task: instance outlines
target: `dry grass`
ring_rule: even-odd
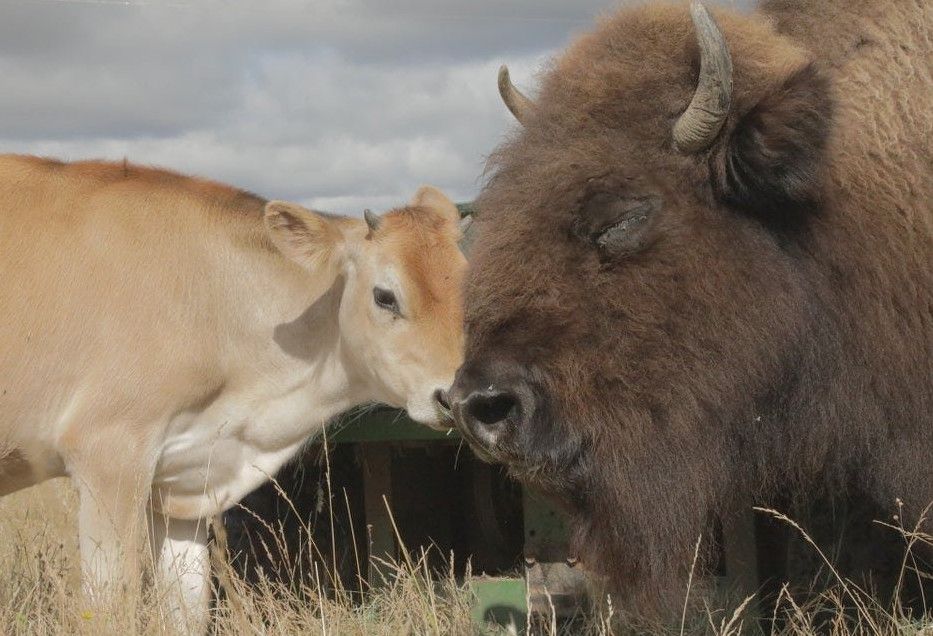
[[[225,562],[222,532],[212,555],[225,593],[213,611],[211,633],[218,634],[468,634],[481,632],[471,621],[472,596],[469,583],[431,573],[424,558],[404,551],[399,563],[382,563],[386,578],[384,586],[364,590],[362,603],[357,590],[334,589],[328,573],[314,570],[313,583],[296,590],[268,582],[248,586]],[[158,594],[151,589],[142,594],[127,594],[111,607],[90,611],[79,594],[77,545],[74,518],[77,500],[67,481],[56,480],[0,500],[0,634],[58,635],[65,634],[161,634],[171,632],[160,613]],[[793,526],[817,550],[836,579],[836,586],[808,600],[794,598],[785,587],[772,611],[780,626],[773,634],[891,635],[918,634],[933,636],[933,623],[921,623],[901,611],[897,595],[886,607],[852,581],[842,578],[807,534],[790,519],[774,511],[764,511]],[[692,598],[690,605],[705,608],[685,613],[680,623],[665,630],[672,634],[703,633],[731,636],[743,633],[761,633],[753,596],[720,610],[712,610]],[[546,619],[535,633],[602,634],[632,633],[609,604],[574,624],[561,627]],[[933,538],[913,529],[891,526],[891,531],[900,532],[911,549],[902,566],[903,576],[919,576],[910,555],[918,543],[933,544]],[[489,628],[482,633],[506,633],[505,628]],[[316,568],[310,559],[306,567]]]
[[[171,631],[160,613],[158,594],[148,593],[118,598],[113,607],[91,611],[83,602],[79,589],[79,565],[75,525],[76,495],[65,480],[56,480],[0,500],[0,634],[95,634],[162,634]],[[283,634],[466,634],[474,631],[470,616],[472,597],[468,587],[452,579],[432,579],[423,559],[412,558],[399,564],[385,563],[386,585],[368,593],[365,603],[354,603],[349,594],[328,584],[326,572],[316,572],[317,584],[300,589],[286,589],[270,582],[256,586],[247,585],[226,563],[221,549],[214,547],[213,564],[225,591],[213,611],[212,634]]]
[[[895,589],[888,604],[879,601],[873,592],[865,589],[857,582],[842,576],[824,552],[804,529],[786,515],[771,509],[756,508],[759,512],[767,514],[793,528],[816,552],[831,575],[834,585],[813,598],[803,601],[795,600],[785,586],[776,601],[773,616],[783,621],[783,632],[789,634],[830,634],[834,635],[865,634],[881,636],[909,634],[933,635],[933,623],[930,612],[932,608],[924,598],[923,608],[918,616],[905,609],[901,602],[901,592],[907,577],[929,578],[931,574],[920,569],[916,554],[921,547],[933,548],[933,536],[920,531],[925,525],[930,509],[928,505],[913,528],[906,528],[900,524],[901,515],[894,516],[898,525],[878,522],[902,537],[906,548]]]

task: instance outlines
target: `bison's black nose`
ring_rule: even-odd
[[[516,416],[518,411],[518,401],[514,395],[506,391],[498,390],[491,386],[487,390],[471,392],[463,402],[461,408],[464,417],[470,419],[472,424],[492,428],[498,427],[507,420]]]
[[[452,411],[459,427],[473,442],[479,442],[488,447],[500,442],[500,436],[509,426],[520,427],[533,412],[535,399],[526,377],[527,372],[521,365],[498,362],[491,364],[480,364],[466,365],[459,370],[456,380],[449,393]]]

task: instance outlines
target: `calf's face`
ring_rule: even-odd
[[[267,207],[267,226],[283,253],[293,248],[297,259],[326,277],[328,269],[342,288],[338,314],[341,353],[349,359],[354,381],[364,383],[372,399],[406,410],[413,419],[424,424],[446,428],[448,416],[444,393],[462,360],[463,340],[461,288],[467,262],[459,248],[459,213],[455,205],[437,188],[422,186],[409,205],[378,216],[366,211],[365,220],[337,219],[316,214],[290,204],[271,202]]]

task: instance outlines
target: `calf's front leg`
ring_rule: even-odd
[[[146,498],[140,494],[144,489],[139,486],[133,474],[112,475],[87,472],[73,476],[80,494],[78,515],[79,545],[82,569],[82,585],[89,602],[103,610],[116,601],[124,608],[139,595],[139,542],[143,528],[143,514]]]

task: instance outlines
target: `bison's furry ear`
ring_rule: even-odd
[[[819,205],[823,184],[825,160],[825,148],[831,127],[832,102],[828,80],[811,63],[789,77],[777,91],[766,97],[742,117],[711,158],[713,185],[719,198],[729,205],[759,217],[770,225],[782,226],[797,223]]]
[[[283,255],[310,270],[314,270],[332,263],[341,243],[342,234],[333,218],[310,211],[299,205],[283,201],[271,201],[265,205],[264,220],[269,238]]]

